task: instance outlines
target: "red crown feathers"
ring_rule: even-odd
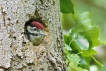
[[[39,29],[44,30],[44,27],[41,23],[34,21],[33,20],[32,25],[33,25]]]

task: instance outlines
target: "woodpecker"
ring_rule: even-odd
[[[32,45],[39,45],[40,44],[42,40],[45,35],[44,31],[44,27],[40,22],[33,20],[26,22],[25,26],[24,30],[25,28],[25,32],[24,32],[27,37],[29,40],[30,41],[34,44]]]

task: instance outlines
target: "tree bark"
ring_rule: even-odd
[[[61,24],[60,13],[59,0],[0,0],[0,71],[67,71],[66,65],[65,63],[63,51],[63,40]],[[26,38],[23,33],[24,31],[24,26],[26,22],[32,18],[37,18],[40,17],[46,26],[44,31],[47,34],[39,46],[35,46],[27,39]]]

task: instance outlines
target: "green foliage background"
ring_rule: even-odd
[[[102,31],[103,27],[101,28],[101,24],[105,26],[105,19],[101,16],[100,12],[102,12],[104,14],[102,10],[101,11],[101,6],[98,4],[100,4],[99,1],[101,0],[92,0],[94,1],[90,0],[60,0],[60,4],[62,19],[63,29],[69,32],[66,34],[64,34],[64,52],[66,56],[66,60],[68,67],[68,71],[82,71],[86,70],[87,71],[91,71],[90,68],[90,67],[92,64],[91,62],[92,60],[95,61],[96,65],[97,66],[99,67],[97,71],[105,71],[105,69],[103,65],[104,64],[102,64],[93,56],[96,54],[98,53],[94,50],[94,47],[99,45],[101,44],[105,44],[106,41],[105,40],[106,38],[103,36],[101,35],[105,35],[105,31],[103,29]],[[102,16],[106,17],[105,15]],[[97,8],[94,7],[96,6]],[[99,10],[97,9],[100,8]],[[97,1],[99,2],[96,2]]]

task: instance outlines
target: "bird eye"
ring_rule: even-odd
[[[33,30],[36,31],[38,29],[35,27],[33,27]]]

